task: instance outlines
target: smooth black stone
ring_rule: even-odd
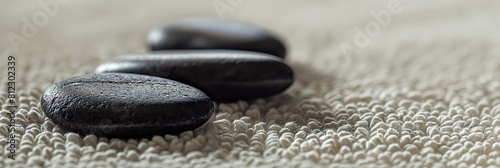
[[[284,59],[286,54],[286,49],[282,42],[270,33],[262,29],[252,25],[238,22],[224,21],[214,18],[189,18],[172,23],[152,30],[149,34],[147,40],[151,50],[193,49],[226,49],[252,51],[265,53],[276,56]]]
[[[194,87],[171,80],[157,77],[143,75],[118,73],[83,75],[66,79],[53,85],[47,89],[41,99],[41,106],[46,116],[62,128],[82,134],[93,134],[113,138],[149,138],[155,135],[177,134],[200,127],[210,119],[214,110],[214,104],[204,93]]]
[[[211,98],[219,102],[231,102],[239,100],[250,100],[258,98],[262,98],[277,94],[287,89],[294,81],[294,75],[293,70],[278,58],[262,53],[244,51],[226,50],[178,50],[158,53],[154,53],[150,55],[135,55],[125,56],[116,60],[102,64],[96,69],[96,73],[118,72],[125,73],[132,73],[149,75],[162,77],[178,81],[195,87],[203,91]]]

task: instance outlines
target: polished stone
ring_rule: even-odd
[[[191,86],[167,79],[143,75],[118,73],[106,73],[102,74],[82,75],[63,80],[49,87],[44,93],[41,99],[41,105],[45,115],[62,128],[82,134],[95,134],[99,136],[123,138],[148,138],[155,135],[176,134],[186,131],[195,129],[207,122],[214,112],[214,104],[203,92]]]
[[[227,49],[253,51],[265,53],[276,56],[284,59],[286,54],[286,49],[282,42],[276,37],[263,29],[249,24],[233,21],[225,21],[215,18],[207,18],[199,17],[180,20],[164,26],[153,29],[148,35],[147,42],[152,50],[192,49]]]
[[[178,50],[142,55],[134,55],[124,56],[115,60],[102,64],[96,69],[96,73],[118,72],[125,73],[132,73],[149,75],[167,78],[191,85],[201,90],[214,100],[220,102],[230,102],[240,100],[249,100],[268,97],[282,92],[291,86],[294,81],[294,75],[293,70],[278,58],[263,53],[229,50]]]

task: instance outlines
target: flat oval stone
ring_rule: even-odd
[[[148,36],[147,41],[152,50],[192,49],[227,49],[253,51],[265,53],[276,56],[281,58],[285,58],[286,52],[286,48],[278,38],[258,27],[243,23],[238,22],[224,21],[214,18],[203,18],[193,18],[185,19],[151,30]]]
[[[284,91],[293,83],[294,79],[293,70],[278,58],[263,53],[229,50],[179,50],[155,53],[148,55],[134,55],[124,56],[113,61],[102,64],[96,69],[96,73],[103,73],[114,72],[142,74],[162,77],[178,81],[195,87],[203,91],[211,98],[219,102],[230,102],[240,100],[249,100],[266,97],[277,94]]]
[[[51,86],[45,91],[41,99],[41,106],[46,116],[62,128],[82,134],[93,134],[113,138],[149,138],[155,135],[177,134],[200,127],[210,119],[214,110],[214,104],[203,92],[191,86],[167,79],[143,75],[118,73],[83,75],[66,79]]]

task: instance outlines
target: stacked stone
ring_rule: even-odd
[[[289,88],[294,82],[294,71],[283,61],[287,50],[281,41],[270,33],[257,27],[243,23],[219,20],[210,18],[188,18],[154,29],[149,33],[147,41],[152,53],[145,55],[126,55],[102,64],[96,68],[95,74],[87,74],[66,79],[55,84],[47,89],[41,99],[42,108],[47,117],[62,128],[84,135],[91,134],[112,138],[149,138],[155,135],[176,134],[202,127],[214,113],[215,103],[258,99],[280,94]]]

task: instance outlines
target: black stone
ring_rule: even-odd
[[[214,18],[189,18],[172,23],[152,30],[149,34],[147,40],[151,50],[193,49],[227,49],[252,51],[265,53],[276,56],[281,58],[285,58],[286,52],[286,48],[279,39],[268,32],[255,26],[239,22],[225,21]]]
[[[116,73],[83,75],[66,79],[53,85],[47,89],[41,99],[41,106],[46,116],[62,128],[82,134],[93,134],[113,138],[149,138],[155,135],[177,134],[200,127],[210,119],[214,110],[214,104],[204,93],[191,86],[167,79],[143,75]]]
[[[96,73],[117,72],[142,74],[162,77],[178,81],[195,87],[201,90],[214,100],[220,102],[230,102],[240,100],[250,100],[258,98],[262,98],[277,94],[287,89],[294,81],[293,70],[278,58],[262,53],[244,51],[226,50],[179,50],[158,53],[154,53],[150,55],[136,55],[126,56],[110,62],[102,64],[96,69]]]

